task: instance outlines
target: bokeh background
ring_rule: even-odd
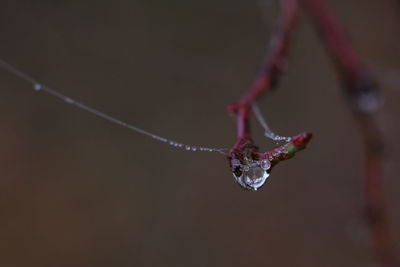
[[[362,148],[359,134],[341,94],[338,77],[306,14],[302,13],[293,37],[289,67],[277,91],[260,100],[260,107],[271,126],[280,134],[292,135],[305,130],[314,132],[314,138],[307,149],[275,169],[266,185],[258,192],[246,192],[235,184],[224,157],[219,154],[188,152],[174,148],[105,121],[42,93],[35,92],[29,84],[0,69],[0,267],[40,266],[371,266],[372,251],[367,229],[362,217]],[[2,0],[0,7],[0,57],[46,84],[74,98],[142,128],[185,143],[230,148],[235,140],[235,122],[226,112],[226,106],[239,98],[252,81],[264,57],[273,19],[278,14],[273,5],[263,11],[258,1],[196,0],[188,1],[134,0],[94,1],[21,1]],[[360,0],[338,1],[329,0],[329,4],[341,20],[355,46],[373,68],[381,81],[386,101],[377,117],[388,142],[384,167],[386,199],[396,254],[400,252],[400,197],[398,123],[400,86],[387,78],[386,70],[399,68],[400,4],[394,0]],[[254,137],[263,150],[274,145],[262,136],[262,129],[253,121]]]

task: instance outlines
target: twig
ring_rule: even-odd
[[[390,233],[387,221],[387,216],[384,203],[382,168],[382,156],[383,144],[381,134],[372,116],[373,113],[377,110],[381,103],[377,86],[360,58],[348,41],[338,22],[321,0],[302,0],[320,31],[324,41],[332,51],[343,79],[346,98],[351,106],[354,117],[359,126],[361,132],[364,145],[365,154],[364,193],[366,218],[370,228],[370,233],[377,259],[382,267],[395,266],[391,243]]]
[[[270,172],[272,167],[281,161],[292,157],[294,153],[304,148],[311,138],[311,133],[304,133],[294,137],[292,141],[284,145],[280,146],[269,152],[263,153],[258,152],[258,148],[254,143],[250,134],[249,115],[252,105],[265,93],[272,89],[276,84],[280,74],[285,64],[289,42],[290,32],[294,25],[297,14],[297,0],[280,0],[281,8],[281,14],[274,33],[270,42],[267,58],[261,71],[248,91],[243,95],[238,104],[229,105],[228,110],[235,114],[237,118],[237,141],[228,155],[228,162],[236,179],[244,188],[249,189],[256,190],[264,183]],[[267,164],[267,160],[272,164]]]

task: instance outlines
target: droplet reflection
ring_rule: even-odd
[[[260,166],[260,164],[253,164],[242,166],[242,171],[235,171],[234,170],[233,175],[235,179],[242,187],[256,191],[259,188],[265,183],[270,174],[267,171],[270,167],[267,162],[263,162],[265,166]]]

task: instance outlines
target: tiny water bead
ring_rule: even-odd
[[[36,91],[40,91],[42,87],[40,84],[36,83],[35,85],[34,83],[34,90]]]
[[[354,107],[358,112],[366,114],[371,114],[377,111],[382,105],[382,100],[379,96],[377,92],[373,91],[366,91],[368,92],[363,92],[357,95],[357,97],[355,101]]]
[[[271,165],[271,162],[269,160],[265,159],[261,161],[260,167],[266,171],[266,170],[270,169]]]
[[[261,112],[257,104],[255,103],[252,104],[252,109],[255,116],[258,121],[264,129],[264,136],[276,142],[277,145],[278,143],[282,141],[289,142],[291,141],[291,137],[281,136],[273,132],[268,125]]]
[[[212,152],[217,152],[224,155],[228,154],[225,151],[228,149],[222,148],[212,148],[197,146],[187,145],[171,140],[160,137],[156,135],[151,135],[151,137],[157,140],[167,143],[171,146],[178,148],[183,148],[187,151],[191,151],[195,152],[199,151]]]
[[[38,82],[30,76],[16,68],[4,61],[5,60],[0,59],[0,68],[6,70],[23,80],[31,84],[31,85],[35,91],[41,91],[56,98],[63,100],[66,103],[74,106],[84,111],[92,114],[103,119],[115,124],[126,128],[132,131],[152,138],[160,142],[167,143],[171,146],[181,148],[185,148],[186,151],[197,151],[216,152],[220,154],[226,155],[227,148],[216,148],[196,146],[186,145],[163,137],[152,133],[128,123],[120,120],[99,110],[80,102],[73,99],[67,96],[62,93],[47,86]]]

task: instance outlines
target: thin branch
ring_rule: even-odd
[[[258,152],[258,148],[253,142],[250,134],[249,115],[251,108],[261,96],[272,89],[276,85],[280,74],[286,62],[287,52],[290,41],[290,34],[296,20],[298,8],[297,4],[297,0],[280,0],[281,8],[281,13],[274,32],[271,39],[266,61],[265,61],[260,73],[256,78],[251,87],[245,93],[237,104],[229,105],[228,110],[235,114],[237,119],[237,141],[231,150],[228,155],[228,160],[234,176],[241,185],[246,188],[256,190],[262,185],[266,178],[260,183],[260,176],[269,177],[270,168],[259,171],[263,163],[262,159],[269,160],[272,164],[267,166],[273,166],[281,161],[292,157],[294,153],[304,148],[311,138],[311,133],[304,133],[294,137],[292,141],[284,145],[278,147],[270,152],[262,153]],[[250,177],[249,171],[253,173],[259,173]],[[281,153],[273,153],[272,151],[279,152]],[[243,178],[243,175],[248,176]],[[263,156],[264,154],[269,156]]]
[[[361,59],[349,42],[338,22],[321,0],[302,0],[305,6],[308,10],[316,25],[320,31],[324,41],[331,50],[338,68],[342,75],[345,95],[352,109],[353,114],[356,121],[359,126],[365,151],[364,176],[364,195],[366,218],[369,225],[372,242],[378,262],[383,267],[395,266],[395,262],[393,254],[389,229],[384,201],[382,167],[382,157],[383,143],[380,131],[372,116],[381,103],[377,86]]]

